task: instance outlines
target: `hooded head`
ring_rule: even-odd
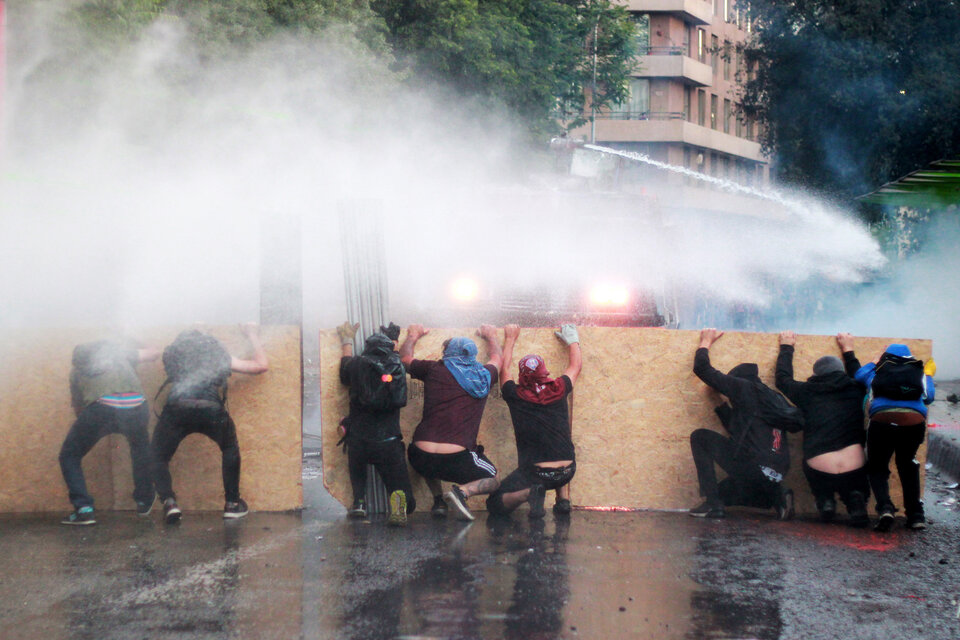
[[[813,366],[813,374],[816,376],[821,376],[829,373],[838,372],[844,372],[844,366],[840,359],[834,356],[823,356],[816,361]]]
[[[491,381],[491,374],[476,358],[478,351],[476,344],[470,339],[465,337],[456,337],[445,343],[442,362],[466,393],[477,399],[485,397],[489,392]]]
[[[518,389],[517,393],[520,398],[538,404],[549,404],[564,397],[566,390],[563,381],[558,379],[551,379],[544,361],[539,355],[531,354],[521,358],[518,365],[519,369]]]
[[[731,369],[728,373],[728,375],[739,378],[752,381],[759,381],[759,369],[757,364],[753,363],[741,363]]]

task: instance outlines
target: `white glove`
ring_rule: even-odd
[[[555,332],[556,337],[568,346],[575,343],[579,343],[579,338],[576,326],[572,324],[565,324],[561,326],[560,330]]]

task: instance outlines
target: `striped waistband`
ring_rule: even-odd
[[[97,400],[101,404],[116,408],[133,408],[142,405],[146,400],[143,394],[131,393],[126,394],[115,394],[102,396]]]

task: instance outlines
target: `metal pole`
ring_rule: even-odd
[[[597,48],[598,30],[600,15],[598,12],[595,24],[593,47],[593,68],[591,98],[591,144],[595,144],[596,140],[595,135],[596,93],[597,69],[597,65],[598,53]]]

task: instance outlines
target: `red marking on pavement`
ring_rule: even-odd
[[[825,545],[846,547],[864,551],[888,552],[900,546],[900,537],[873,533],[868,531],[847,529],[836,525],[814,525],[794,524],[792,525],[784,525],[783,531],[798,537],[812,540]]]
[[[612,512],[633,512],[640,511],[640,509],[615,506],[575,506],[575,510],[589,511]]]
[[[921,596],[907,594],[903,597],[919,600],[917,601],[925,601],[926,599],[925,597],[921,597]]]

